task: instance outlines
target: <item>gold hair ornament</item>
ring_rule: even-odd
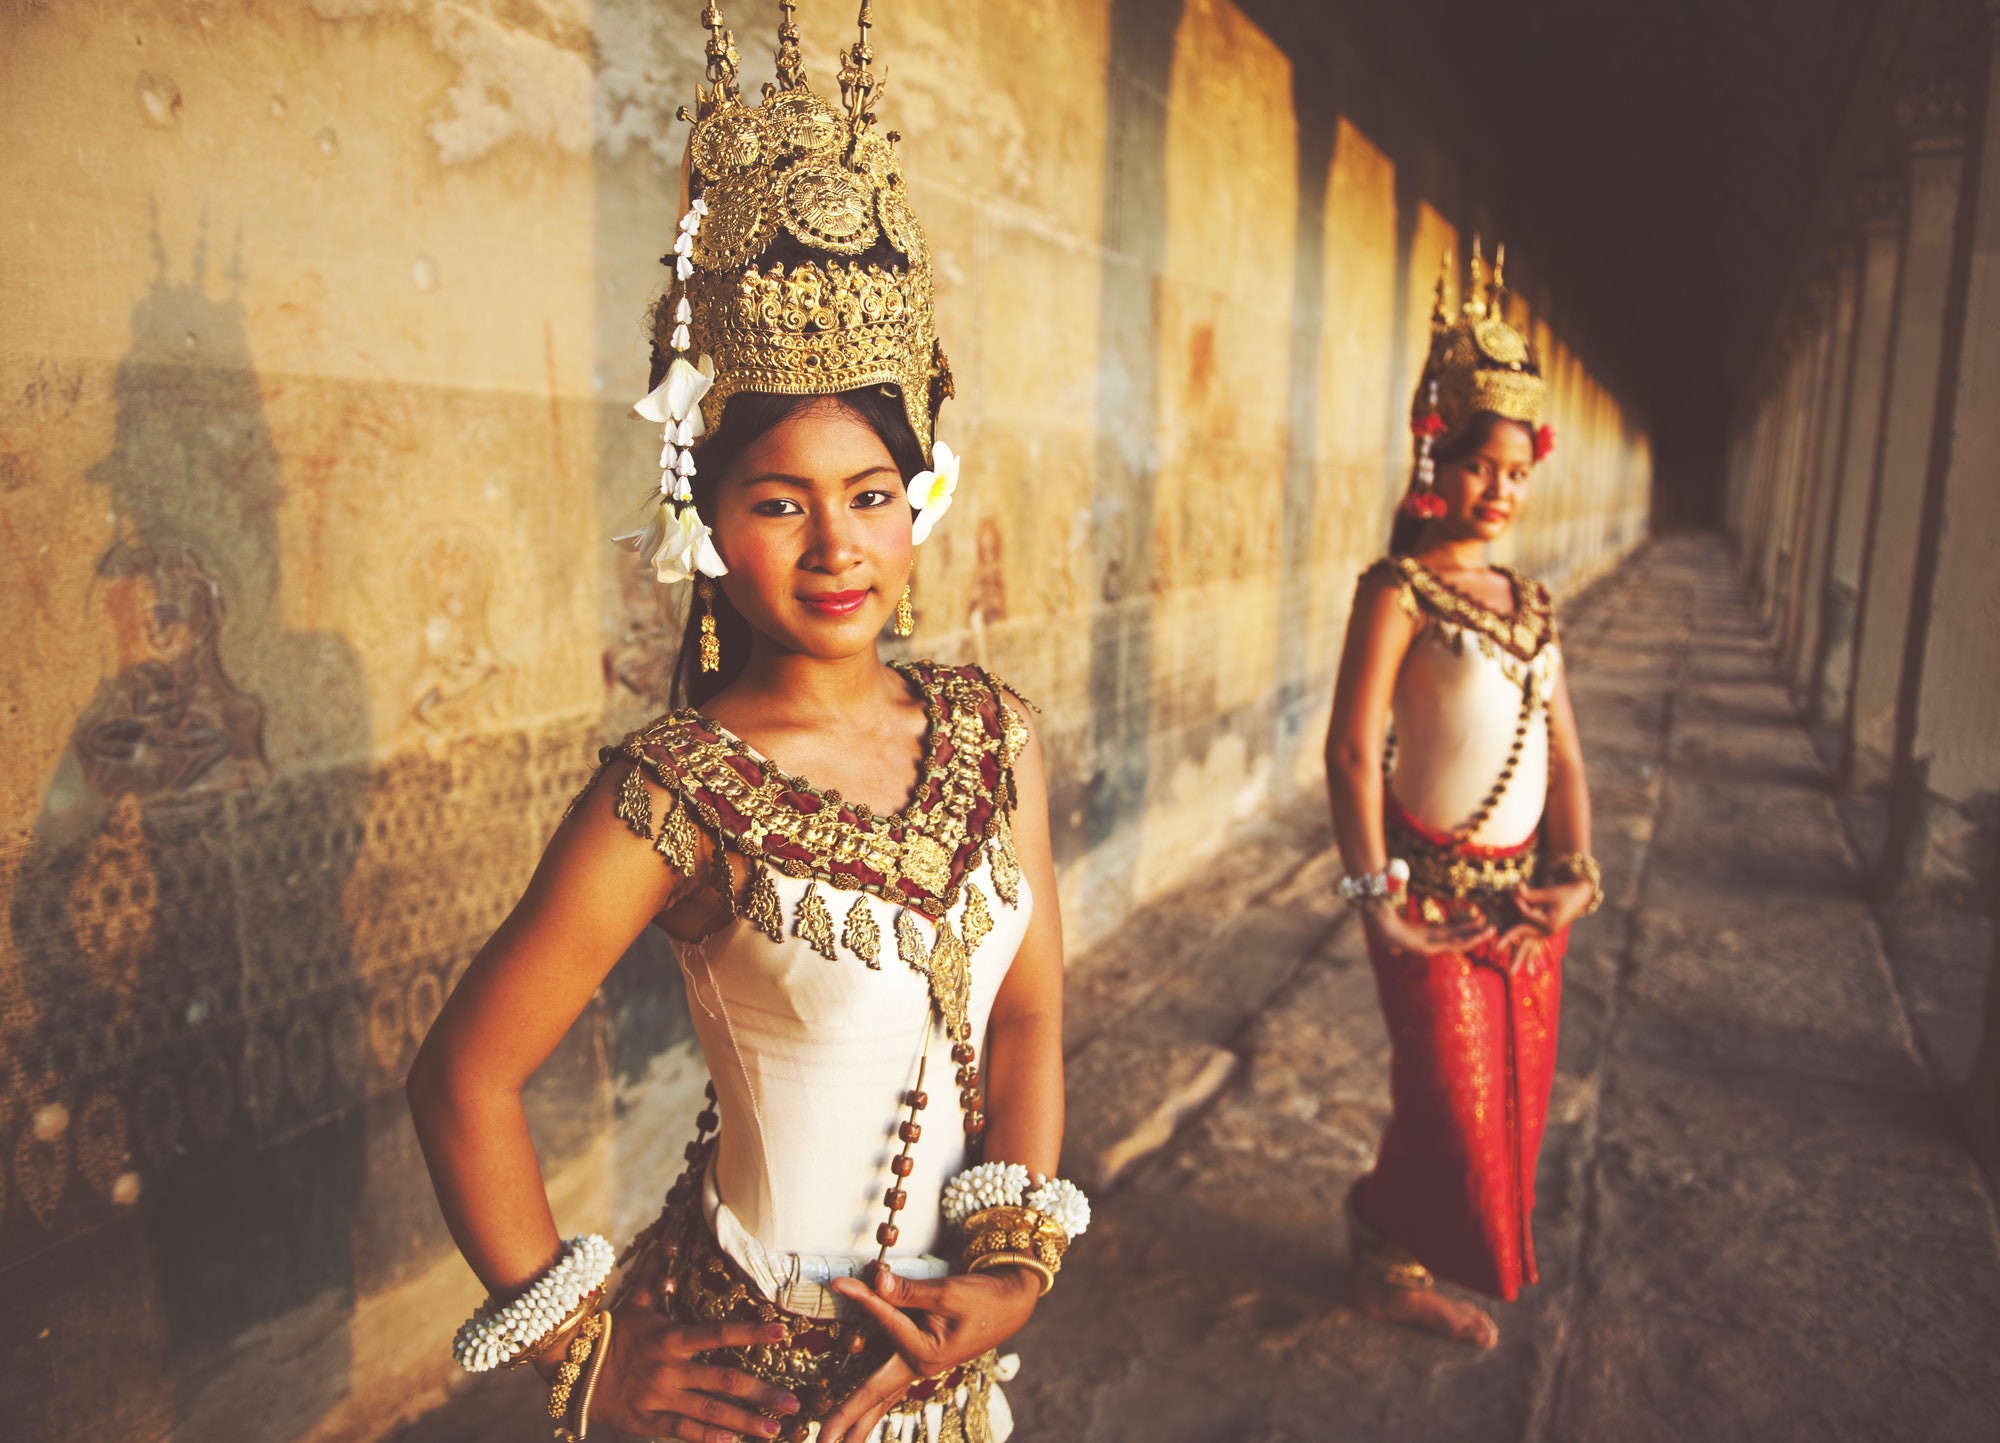
[[[1454,319],[1445,300],[1452,262],[1447,250],[1437,282],[1429,357],[1412,404],[1411,423],[1418,444],[1420,472],[1433,446],[1445,446],[1460,435],[1476,414],[1483,411],[1523,424],[1535,435],[1535,460],[1540,461],[1553,446],[1553,431],[1545,425],[1546,387],[1539,366],[1525,337],[1504,319],[1504,246],[1496,251],[1489,280],[1478,237],[1474,237],[1465,297]]]
[[[705,83],[698,83],[688,146],[683,192],[689,196],[669,257],[674,285],[654,316],[657,353],[672,356],[662,381],[634,410],[664,428],[658,500],[645,528],[616,538],[637,548],[662,583],[722,576],[727,570],[691,493],[699,439],[720,424],[729,397],[742,392],[818,397],[872,385],[895,387],[929,468],[908,480],[914,541],[920,544],[951,503],[961,460],[934,435],[936,412],[953,393],[952,373],[935,333],[930,257],[894,147],[898,135],[875,132],[875,108],[886,86],[874,68],[871,3],[861,4],[856,42],[841,51],[839,108],[810,90],[792,0],[781,0],[775,82],[765,85],[762,105],[745,106],[738,82],[739,52],[714,0],[700,12],[707,32]]]
[[[869,36],[873,6],[861,4],[856,41],[841,51],[839,107],[814,92],[806,79],[791,3],[781,6],[776,80],[757,107],[745,106],[737,88],[734,44],[714,3],[702,12],[710,32],[708,85],[698,87],[688,154],[688,192],[706,204],[706,218],[690,251],[674,263],[702,350],[715,357],[716,380],[701,402],[711,428],[718,426],[728,397],[744,390],[798,396],[825,395],[869,385],[895,385],[927,461],[931,459],[935,414],[952,392],[951,372],[935,333],[930,255],[894,145],[897,135],[875,131],[875,110],[885,91]]]

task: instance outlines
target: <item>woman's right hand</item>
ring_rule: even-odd
[[[712,1350],[782,1342],[787,1332],[780,1324],[738,1323],[694,1326],[673,1324],[636,1300],[616,1310],[611,1344],[590,1403],[589,1421],[640,1438],[670,1438],[689,1443],[736,1443],[740,1438],[761,1439],[775,1435],[781,1424],[759,1415],[759,1409],[791,1414],[800,1407],[796,1396],[738,1369],[696,1362],[695,1356]],[[584,1385],[579,1379],[575,1395],[581,1398]]]
[[[1398,906],[1376,905],[1362,908],[1363,925],[1372,946],[1393,956],[1414,955],[1429,957],[1448,952],[1465,952],[1491,939],[1497,929],[1480,913],[1461,920],[1435,924],[1409,920]]]

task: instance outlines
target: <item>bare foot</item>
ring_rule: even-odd
[[[1359,1307],[1370,1317],[1403,1323],[1484,1349],[1494,1348],[1500,1333],[1492,1317],[1476,1305],[1453,1298],[1436,1289],[1410,1289],[1393,1286],[1376,1279],[1357,1276],[1354,1280],[1354,1297]]]

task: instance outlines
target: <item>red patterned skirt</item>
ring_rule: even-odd
[[[1392,1045],[1392,1111],[1372,1173],[1362,1182],[1356,1202],[1363,1220],[1442,1278],[1508,1301],[1538,1279],[1531,1233],[1535,1170],[1554,1076],[1565,929],[1544,941],[1539,954],[1511,976],[1490,942],[1463,953],[1388,956],[1371,946],[1371,961]],[[1508,895],[1475,891],[1462,898],[1418,888],[1427,869],[1413,858],[1413,888],[1405,916],[1435,922],[1483,913],[1503,932],[1519,920]],[[1514,849],[1453,848],[1453,857],[1483,873],[1517,860],[1532,874],[1535,841]],[[1407,855],[1399,841],[1441,847],[1444,840],[1426,836],[1406,818],[1391,816],[1392,854]]]

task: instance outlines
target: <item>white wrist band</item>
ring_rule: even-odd
[[[557,1262],[522,1294],[498,1310],[485,1303],[458,1330],[453,1343],[453,1357],[467,1372],[487,1372],[520,1356],[546,1340],[586,1297],[601,1288],[615,1266],[616,1253],[608,1240],[596,1234],[570,1238]]]

